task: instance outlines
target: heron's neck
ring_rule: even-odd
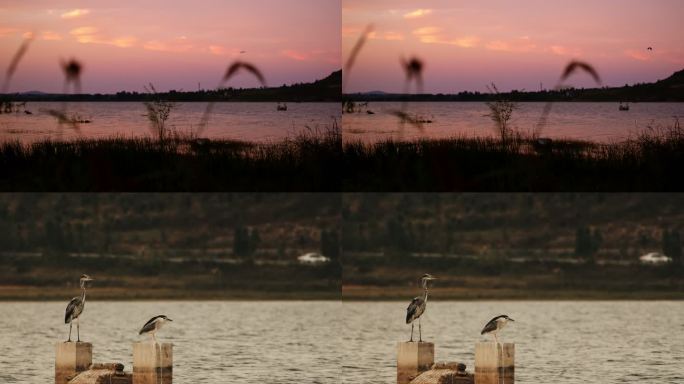
[[[86,294],[86,290],[85,286],[80,287],[82,288],[82,293],[81,298],[83,302],[85,302]]]
[[[427,302],[428,298],[428,288],[426,287],[424,287],[424,301]]]

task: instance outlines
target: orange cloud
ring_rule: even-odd
[[[639,61],[650,61],[651,59],[650,55],[649,55],[645,52],[637,50],[631,49],[624,51],[624,53],[626,56]]]
[[[408,13],[403,16],[406,19],[413,19],[422,17],[428,15],[432,13],[432,9],[418,9],[416,10]]]
[[[101,34],[97,28],[87,26],[73,29],[69,33],[74,36],[79,43],[87,44],[91,43],[98,44],[104,44],[111,45],[122,48],[132,47],[137,42],[137,38],[128,36],[122,37],[110,38]]]
[[[81,17],[86,15],[90,13],[90,10],[86,9],[75,9],[61,14],[61,18],[64,19],[72,19]]]
[[[440,44],[455,45],[464,48],[469,48],[477,46],[481,40],[477,37],[473,36],[468,36],[456,38],[446,37],[440,28],[431,26],[419,28],[413,31],[413,34],[417,36],[420,42],[427,44]]]
[[[307,54],[295,51],[296,50],[286,50],[282,52],[285,56],[291,59],[299,61],[303,61],[308,60],[310,56]]]
[[[2,37],[12,35],[19,31],[15,28],[0,28],[0,37]]]
[[[186,52],[190,51],[193,47],[193,45],[186,42],[186,38],[181,37],[170,42],[164,42],[156,40],[152,40],[145,43],[143,46],[144,49],[153,51],[170,52],[177,53]]]
[[[535,44],[531,43],[529,37],[524,37],[517,40],[511,41],[510,42],[498,40],[492,41],[485,45],[485,48],[489,50],[505,52],[514,52],[521,53],[530,52],[537,48]]]
[[[211,53],[218,56],[221,56],[226,54],[226,50],[222,46],[210,45],[208,48],[210,52]]]
[[[55,41],[62,40],[62,36],[60,34],[50,31],[46,31],[42,33],[41,38],[44,40],[51,41]]]
[[[553,54],[561,56],[578,56],[582,54],[582,50],[574,48],[570,48],[563,46],[558,45],[554,45],[549,48]]]

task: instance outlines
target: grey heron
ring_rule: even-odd
[[[86,283],[94,280],[84,273],[80,278],[80,286],[82,293],[80,297],[79,296],[72,298],[67,307],[65,313],[65,323],[70,325],[69,337],[67,342],[71,342],[72,322],[75,319],[77,323],[77,342],[80,342],[80,327],[79,318],[82,313],[84,309],[86,296]]]
[[[419,342],[422,342],[422,333],[420,321],[420,317],[425,311],[428,298],[428,282],[437,278],[429,274],[424,274],[421,278],[421,284],[423,288],[424,292],[422,297],[418,296],[413,299],[407,309],[406,320],[406,324],[411,323],[412,327],[411,333],[411,337],[409,342],[413,342],[413,336],[414,326],[413,321],[418,319],[419,323]]]
[[[481,335],[492,333],[495,339],[498,345],[498,340],[497,333],[505,327],[509,321],[515,321],[506,315],[501,315],[495,317],[488,322],[481,331]]]
[[[152,338],[156,344],[157,342],[155,334],[166,322],[174,321],[165,315],[159,315],[152,318],[143,326],[139,332],[139,335],[146,334],[151,334]]]

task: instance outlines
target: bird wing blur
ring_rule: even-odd
[[[69,323],[72,320],[78,317],[82,311],[81,301],[81,297],[73,297],[67,306],[65,313],[65,324]],[[79,309],[80,306],[80,311]]]
[[[497,320],[498,320],[500,316],[497,316],[488,322],[482,330],[481,333],[481,335],[494,331],[497,329]]]
[[[139,333],[139,334],[143,334],[144,333],[149,332],[155,329],[155,321],[163,316],[161,316],[160,314],[160,316],[156,316],[150,319],[142,328]]]
[[[568,78],[568,77],[578,69],[582,69],[591,75],[596,82],[600,84],[601,80],[599,75],[597,71],[590,65],[586,63],[578,61],[571,61],[566,67],[561,77],[562,82]]]
[[[254,75],[261,83],[261,84],[265,86],[266,82],[263,74],[259,71],[257,67],[249,63],[239,61],[235,61],[234,63],[229,66],[224,77],[223,81],[227,81],[241,68],[243,68]]]
[[[411,323],[414,320],[422,315],[423,311],[424,311],[423,300],[421,297],[415,297],[407,308],[407,312],[406,321],[407,324]]]

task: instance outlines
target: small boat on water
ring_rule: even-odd
[[[630,109],[630,107],[628,103],[622,104],[624,103],[620,102],[619,107],[619,111],[629,111]]]
[[[288,108],[286,103],[282,103],[281,105],[280,101],[277,105],[277,111],[287,111]]]

